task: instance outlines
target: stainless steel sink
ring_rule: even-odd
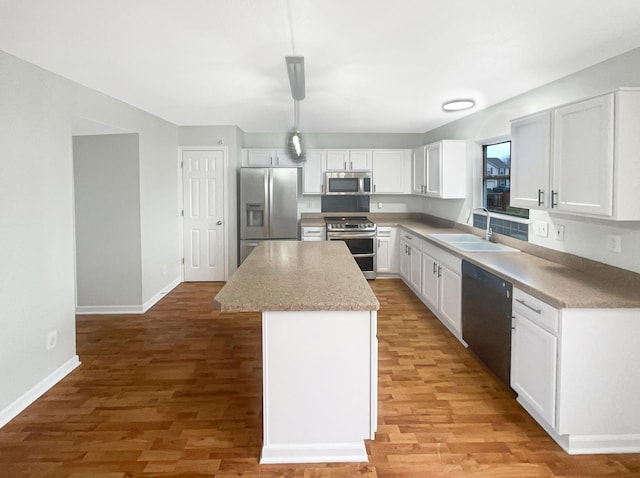
[[[489,242],[475,235],[461,233],[463,234],[431,234],[430,236],[443,242],[461,251],[468,252],[518,252],[518,250],[514,248],[500,244]]]

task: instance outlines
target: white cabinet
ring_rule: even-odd
[[[511,206],[529,209],[549,207],[551,198],[550,177],[551,123],[551,111],[546,111],[512,121],[511,126],[511,157],[510,202]]]
[[[465,140],[442,140],[413,150],[412,171],[412,193],[430,197],[446,199],[453,198],[466,198],[466,150],[467,146]]]
[[[322,226],[303,226],[301,233],[301,241],[322,241],[326,240],[326,228]]]
[[[637,338],[640,333],[640,309],[558,309],[514,287],[513,292],[513,316],[511,370],[511,385],[518,395],[517,400],[530,413],[561,447],[569,453],[601,453],[640,452],[640,445],[637,441],[637,432],[640,428],[640,414],[636,411],[640,396],[640,381],[630,378],[634,372],[629,364],[640,363],[640,350],[637,346]]]
[[[421,287],[422,256],[421,251],[422,241],[419,237],[400,228],[399,232],[400,236],[400,249],[399,253],[400,257],[400,274],[404,281],[408,285],[419,295]]]
[[[256,167],[301,167],[303,163],[297,163],[291,160],[284,150],[279,149],[259,148],[252,148],[250,149],[243,149],[243,153],[242,162],[243,166]]]
[[[560,107],[534,115],[512,121],[512,141],[511,204],[514,206],[608,219],[625,221],[640,220],[640,208],[636,207],[640,199],[640,146],[637,140],[637,132],[640,128],[640,89],[624,88],[611,93]]]
[[[559,211],[601,216],[611,216],[613,212],[614,129],[614,94],[609,94],[559,108],[554,111],[554,136],[553,147],[554,155],[552,177],[552,207],[556,207]]]
[[[421,298],[431,309],[434,314],[460,339],[461,335],[461,260],[452,254],[426,241],[424,241],[422,251],[422,279]]]
[[[333,149],[327,150],[326,161],[326,170],[370,170],[371,166],[372,150],[344,150]]]
[[[322,150],[307,150],[306,155],[306,160],[303,164],[303,185],[302,194],[322,194],[324,191],[324,178],[326,151]]]
[[[550,427],[555,427],[557,359],[558,343],[556,335],[558,327],[558,311],[514,287],[513,292],[513,317],[512,340],[511,386],[518,394],[518,401],[525,401]]]
[[[410,191],[411,172],[410,167],[411,156],[409,150],[372,150],[372,159],[373,194],[408,194]]]
[[[377,241],[377,250],[376,255],[377,259],[376,268],[377,273],[399,273],[399,252],[397,240],[397,228],[388,226],[378,226],[376,239]]]

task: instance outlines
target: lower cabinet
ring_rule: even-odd
[[[417,236],[402,229],[400,231],[400,274],[403,280],[413,289],[420,296],[422,273],[422,255],[421,250],[423,241]]]
[[[640,427],[640,415],[637,411],[637,405],[640,401],[640,381],[630,378],[635,372],[632,364],[640,363],[640,349],[637,345],[637,338],[640,334],[640,309],[598,309],[556,308],[514,287],[513,292],[513,310],[511,386],[518,395],[517,400],[563,449],[571,454],[612,453],[640,453],[638,434]]]
[[[461,260],[455,256],[440,248],[425,241],[422,253],[422,270],[423,276],[422,280],[421,297],[434,313],[459,339],[462,335],[461,324]]]
[[[550,426],[555,427],[555,423],[558,342],[557,335],[558,311],[519,290],[514,288],[512,340],[511,387],[518,393],[520,401],[524,400]]]
[[[377,247],[376,256],[377,254],[376,269],[377,273],[399,273],[397,238],[397,228],[389,226],[378,226],[376,235]]]

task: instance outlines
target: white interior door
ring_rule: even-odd
[[[184,216],[183,220],[184,244],[184,281],[221,281],[225,280],[224,251],[225,226],[223,221],[224,201],[223,181],[224,177],[224,150],[199,150],[195,151],[183,151],[183,200]]]

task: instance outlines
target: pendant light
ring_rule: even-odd
[[[285,58],[292,96],[294,100],[294,126],[289,132],[287,136],[287,151],[289,155],[294,162],[302,162],[306,160],[306,153],[303,138],[299,128],[299,102],[305,98],[304,57],[298,56],[286,56]]]

